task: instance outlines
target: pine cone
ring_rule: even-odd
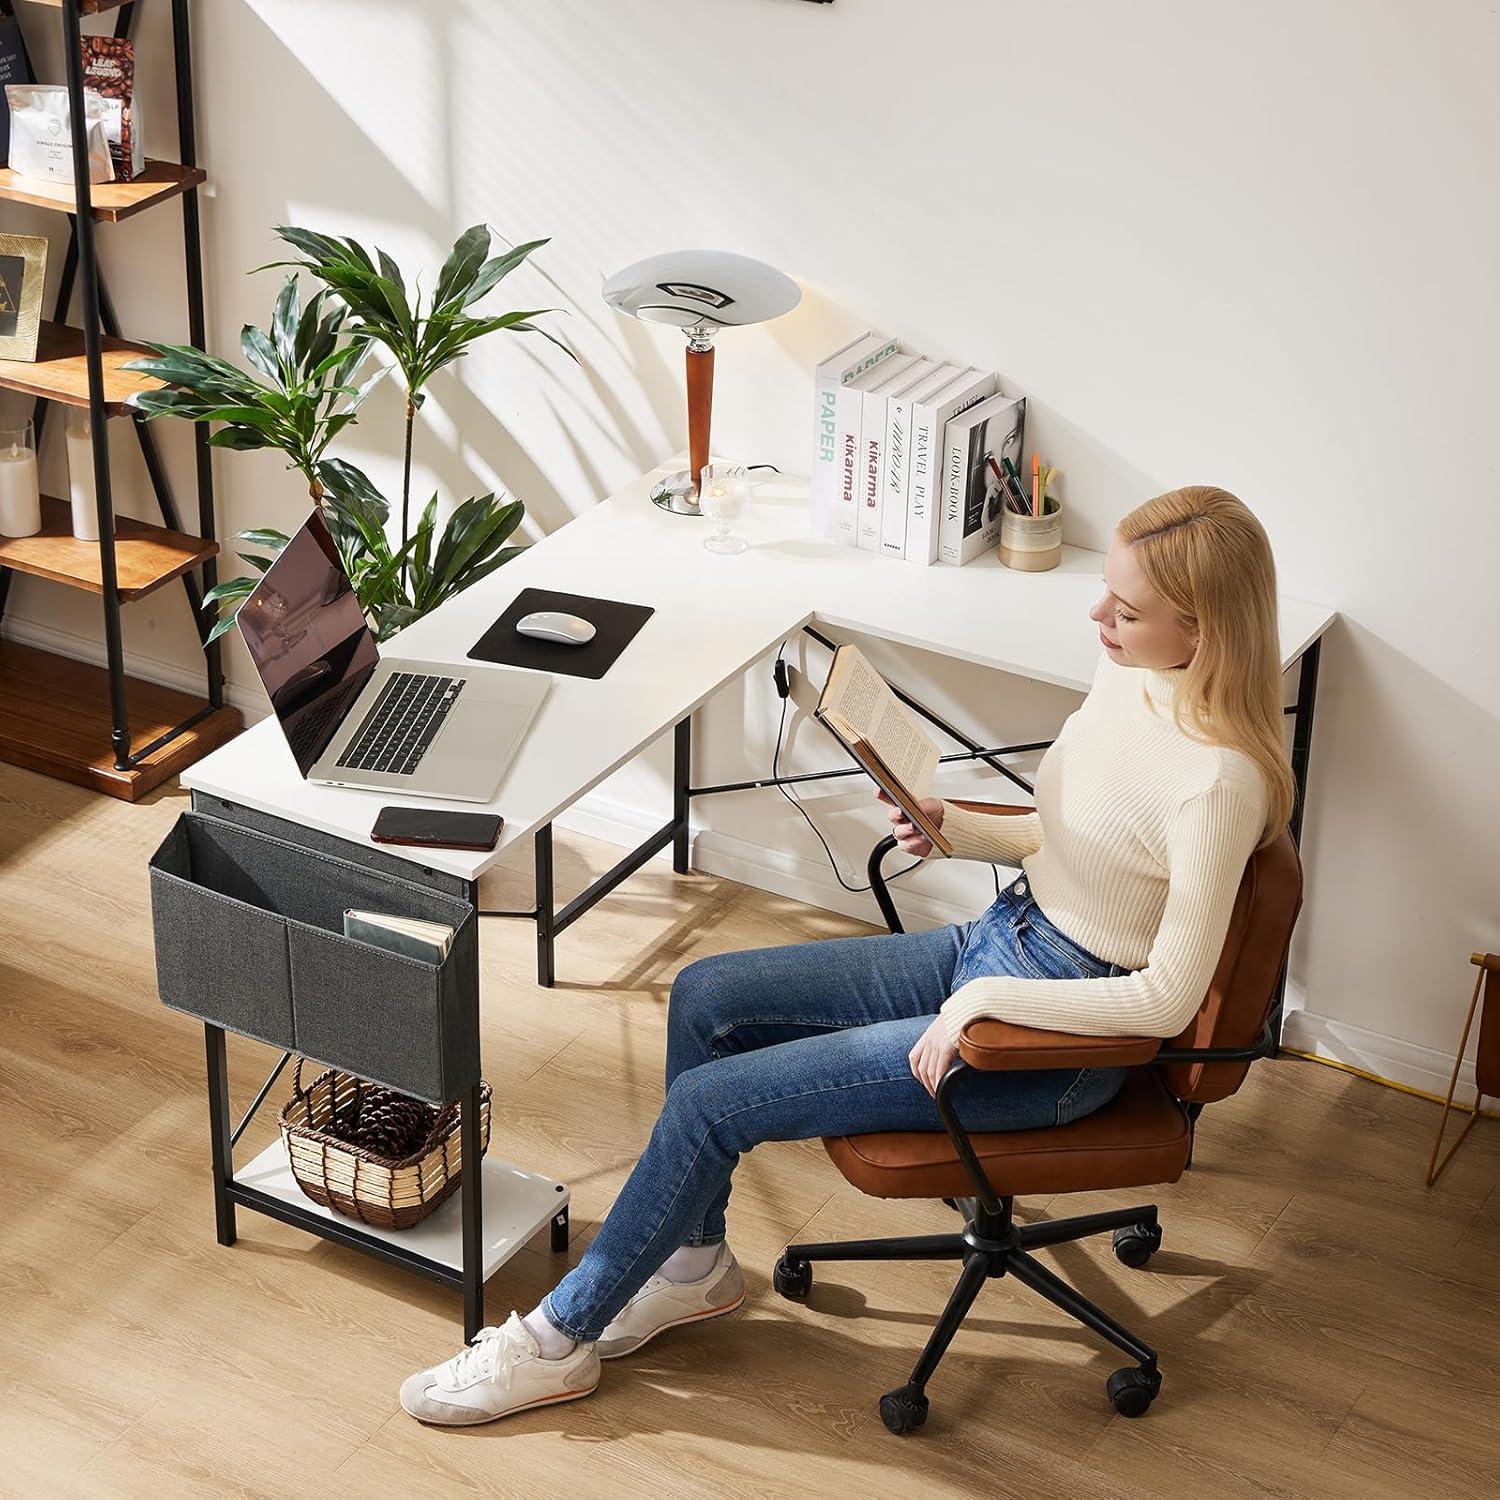
[[[431,1127],[434,1112],[426,1104],[382,1087],[372,1087],[365,1093],[358,1118],[348,1139],[353,1143],[387,1157],[398,1158],[408,1155],[421,1145]]]

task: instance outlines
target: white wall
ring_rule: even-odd
[[[596,296],[601,275],[654,250],[702,243],[762,256],[798,277],[806,299],[792,317],[721,341],[715,447],[749,459],[805,468],[812,362],[870,323],[929,353],[995,367],[1030,394],[1031,437],[1064,472],[1071,541],[1103,546],[1114,519],[1150,493],[1192,480],[1225,484],[1257,509],[1275,544],[1283,588],[1343,612],[1325,648],[1305,842],[1308,888],[1292,979],[1307,1009],[1297,1035],[1384,1073],[1435,1086],[1466,1000],[1468,951],[1500,945],[1494,854],[1500,843],[1500,620],[1493,603],[1500,525],[1490,428],[1497,403],[1497,15],[1487,0],[1418,7],[1358,0],[1243,5],[1226,0],[835,0],[475,0],[379,5],[366,0],[221,0],[196,6],[203,153],[216,185],[204,211],[214,344],[229,352],[242,322],[267,316],[274,277],[243,274],[274,255],[277,221],[356,232],[416,263],[481,218],[515,240],[551,234],[554,243],[504,291],[510,305],[557,305],[582,369],[538,341],[495,342],[439,381],[418,448],[419,492],[459,496],[502,483],[526,501],[539,536],[683,443],[680,339],[614,317]],[[825,900],[821,852],[781,798],[760,794],[701,803],[700,860]],[[1044,736],[1077,700],[909,652],[883,654],[891,669],[986,736]],[[108,232],[107,263],[131,334],[180,337],[177,216],[170,209]],[[716,702],[700,733],[699,777],[727,779],[768,767],[773,703],[765,673]],[[227,453],[218,464],[224,528],[296,522],[306,502],[273,459]],[[143,673],[169,676],[195,665],[178,595],[131,609],[126,640]],[[664,754],[617,776],[584,810],[600,829],[656,822],[666,802]],[[25,580],[7,628],[98,635],[92,603]],[[859,873],[876,824],[863,795],[809,797],[850,873]],[[165,7],[143,12],[149,141],[171,151]],[[390,486],[398,476],[394,391],[373,401],[348,450]],[[913,888],[932,918],[983,897],[982,872],[922,871]],[[802,730],[784,767],[828,764],[826,746]],[[136,459],[120,454],[127,505],[146,514]],[[189,445],[181,431],[163,435],[184,479]],[[237,688],[251,681],[236,642],[228,659]]]

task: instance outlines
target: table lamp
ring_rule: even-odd
[[[690,467],[661,481],[652,492],[652,502],[675,513],[699,515],[698,487],[703,467],[709,461],[715,335],[721,327],[750,325],[776,318],[798,306],[801,291],[791,278],[761,261],[725,251],[691,250],[659,254],[630,265],[606,280],[601,293],[609,306],[642,320],[681,327],[687,337],[686,366]]]

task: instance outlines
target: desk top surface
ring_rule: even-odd
[[[656,612],[602,681],[554,675],[551,690],[487,810],[504,813],[507,825],[494,852],[389,850],[471,879],[506,856],[511,845],[535,832],[807,622],[860,632],[1086,693],[1101,649],[1088,610],[1100,594],[1103,554],[1066,546],[1059,568],[1038,574],[1012,572],[990,554],[962,568],[911,565],[810,536],[806,480],[775,478],[758,486],[736,530],[752,543],[741,556],[719,557],[703,550],[704,522],[662,512],[646,498],[662,470],[654,471],[570,522],[482,581],[404,630],[387,651],[416,659],[465,663],[467,652],[523,587],[540,587],[650,604]],[[397,799],[388,791],[359,791],[312,784],[301,779],[277,724],[269,716],[183,773],[182,783],[365,844],[378,808]],[[1283,665],[1289,666],[1337,617],[1330,609],[1284,596],[1278,601]],[[444,804],[481,811],[480,804]]]

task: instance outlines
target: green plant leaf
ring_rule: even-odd
[[[318,475],[328,490],[342,498],[359,501],[378,514],[382,525],[389,517],[389,505],[385,498],[364,473],[354,465],[339,459],[324,459],[317,464]]]
[[[237,542],[244,541],[254,546],[267,549],[278,554],[289,542],[288,536],[276,530],[268,528],[254,528],[235,533],[232,539]]]
[[[258,584],[258,580],[247,576],[240,576],[220,583],[203,595],[202,605],[205,610],[217,603],[238,599],[242,600],[250,594]]]
[[[469,307],[486,295],[502,279],[527,259],[532,252],[550,243],[550,239],[541,239],[522,244],[505,254],[487,261],[480,269],[462,297],[460,306]]]
[[[280,384],[282,380],[282,374],[275,351],[263,331],[247,323],[241,331],[241,347],[247,361],[273,381]]]
[[[456,297],[459,301],[472,285],[486,258],[491,241],[491,233],[487,225],[479,224],[468,229],[456,240],[440,272],[433,296],[434,306],[440,308]]]
[[[237,623],[238,610],[235,610],[232,614],[220,616],[204,640],[205,647],[215,642],[232,629]]]
[[[276,352],[286,370],[290,371],[296,368],[296,336],[301,313],[300,288],[295,273],[286,278],[274,308],[271,331]]]
[[[227,427],[209,436],[208,443],[212,446],[237,451],[252,451],[281,446],[268,435],[254,429]]]

